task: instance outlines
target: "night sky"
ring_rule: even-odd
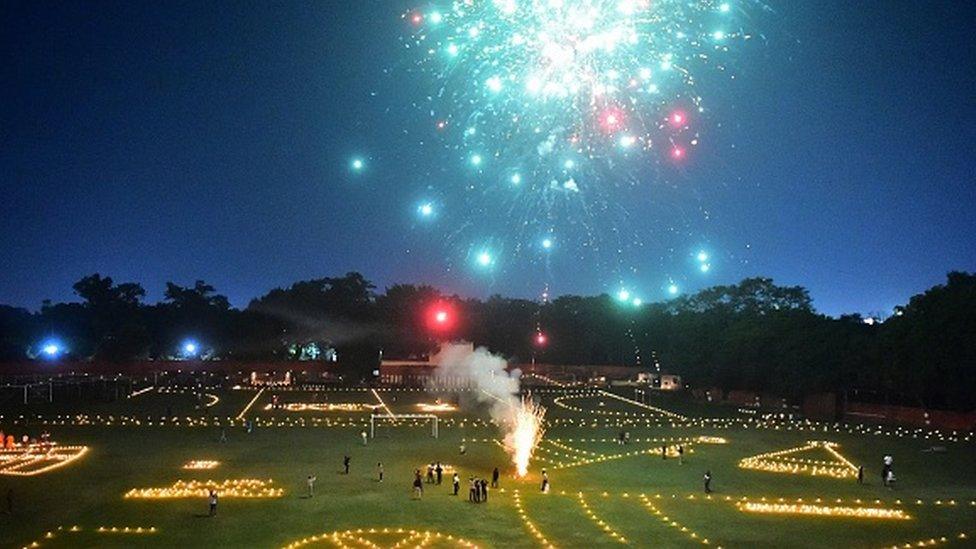
[[[94,272],[144,284],[152,301],[161,298],[165,280],[185,284],[204,278],[238,306],[278,285],[358,270],[382,287],[398,282],[423,282],[467,296],[507,295],[536,299],[547,285],[553,295],[615,292],[624,286],[647,301],[662,301],[672,280],[685,292],[759,275],[809,288],[817,309],[827,314],[887,312],[956,270],[976,270],[976,3],[943,0],[925,2],[773,1],[766,10],[750,3],[735,10],[735,26],[752,32],[754,39],[730,45],[728,72],[702,75],[699,90],[709,109],[695,124],[701,143],[681,166],[659,161],[638,171],[637,184],[619,192],[608,181],[603,189],[612,211],[591,226],[560,211],[553,250],[538,254],[535,226],[503,214],[503,196],[462,191],[482,184],[448,136],[436,134],[426,98],[442,85],[419,67],[416,52],[405,47],[413,30],[401,15],[416,4],[390,0],[341,0],[313,2],[4,2],[0,22],[0,302],[37,309],[42,299],[69,300],[73,281]],[[498,259],[488,273],[471,264],[471,254],[489,240]],[[416,208],[427,199],[436,201],[435,215],[423,220]],[[711,270],[700,273],[694,255],[707,249]],[[362,173],[349,170],[354,156],[366,161]],[[648,203],[629,208],[633,193],[642,193]]]

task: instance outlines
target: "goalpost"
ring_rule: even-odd
[[[433,414],[401,414],[397,415],[385,414],[370,414],[370,438],[375,438],[375,430],[377,422],[388,421],[395,423],[401,420],[414,420],[421,419],[432,420],[431,425],[431,436],[434,438],[439,438],[439,419],[437,415]]]

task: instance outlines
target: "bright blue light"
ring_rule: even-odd
[[[353,171],[358,172],[362,171],[365,167],[365,163],[363,159],[359,158],[353,158],[350,162],[350,167]]]
[[[703,262],[707,261],[709,257],[707,253],[703,251],[699,251],[697,255],[697,259],[699,262]]]
[[[710,265],[706,263],[700,266],[700,269],[702,273],[707,273],[710,269]]]
[[[643,302],[641,298],[636,297],[632,300],[632,304],[636,307],[640,307],[641,306]]]
[[[182,351],[185,356],[195,356],[199,350],[199,346],[196,342],[192,341],[185,341],[181,346]]]
[[[431,12],[428,18],[429,21],[434,24],[438,24],[442,21],[443,17],[441,13],[436,11],[432,12]]]
[[[490,266],[493,260],[493,259],[490,253],[485,250],[477,255],[476,261],[479,266],[486,267]]]
[[[424,203],[419,206],[418,210],[421,216],[425,217],[429,217],[433,214],[434,210],[432,203]]]
[[[473,154],[470,158],[470,163],[474,166],[479,166],[482,164],[483,160],[482,156],[479,154]]]
[[[549,238],[546,238],[542,240],[541,244],[544,249],[551,249],[553,245],[553,241]]]
[[[678,286],[674,284],[670,284],[667,289],[667,290],[670,295],[674,295],[678,294],[679,290]]]
[[[712,38],[719,41],[724,39],[726,35],[723,31],[719,30],[714,32],[713,32],[712,36],[714,37]]]
[[[730,11],[731,7],[729,3],[722,3],[719,7],[719,11],[722,13],[727,13]]]
[[[574,168],[575,164],[575,162],[571,159],[567,159],[564,163],[564,168],[568,170]]]
[[[518,185],[521,183],[522,179],[521,175],[518,173],[516,173],[511,176],[510,180],[513,185]]]
[[[56,343],[50,342],[43,345],[42,352],[48,357],[52,358],[58,356],[61,352],[61,347]]]
[[[617,296],[618,300],[625,302],[630,300],[631,295],[629,291],[625,289],[620,289],[622,290],[618,291]]]
[[[451,43],[447,46],[446,50],[449,55],[453,57],[458,55],[459,53],[459,48],[456,44],[452,43]]]

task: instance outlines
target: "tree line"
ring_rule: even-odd
[[[651,368],[656,360],[664,371],[679,373],[690,386],[759,391],[796,399],[819,392],[856,392],[906,404],[967,411],[976,408],[976,275],[952,271],[945,282],[913,297],[884,322],[869,323],[856,314],[833,318],[817,313],[805,288],[777,286],[770,278],[748,278],[734,285],[717,286],[666,301],[634,307],[609,296],[563,296],[546,303],[495,296],[481,300],[445,295],[430,286],[399,284],[380,291],[360,273],[308,280],[272,290],[239,310],[204,280],[187,287],[167,282],[163,301],[145,304],[145,288],[134,282],[116,283],[112,278],[95,274],[82,278],[72,286],[80,301],[63,303],[44,302],[39,311],[0,305],[0,361],[45,360],[43,345],[56,337],[68,359],[108,361],[164,360],[184,358],[252,361],[333,360],[335,350],[341,362],[369,361],[381,351],[387,359],[425,356],[441,340],[464,339],[518,361],[554,364],[622,364]],[[193,353],[188,352],[185,341],[194,341]]]

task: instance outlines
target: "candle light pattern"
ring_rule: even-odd
[[[644,494],[640,494],[638,498],[645,508],[666,524],[689,536],[691,539],[704,545],[709,545],[709,540],[692,531],[666,515],[653,503],[649,497]]]
[[[330,543],[341,548],[346,548],[356,545],[377,549],[384,547],[368,538],[380,536],[399,536],[399,540],[388,546],[392,549],[409,546],[424,547],[433,543],[437,542],[464,548],[474,549],[480,546],[465,539],[436,531],[401,528],[359,528],[320,534],[306,537],[283,546],[283,549],[296,549],[310,545],[322,543]]]
[[[245,479],[229,479],[217,482],[212,480],[202,481],[193,480],[189,481],[178,480],[171,487],[141,488],[132,489],[125,494],[124,498],[153,499],[202,498],[208,497],[210,489],[216,491],[221,498],[241,498],[250,499],[283,497],[284,489],[273,487],[273,480]]]
[[[973,431],[955,431],[882,425],[822,422],[805,419],[794,419],[782,414],[766,414],[760,417],[688,418],[682,421],[656,416],[587,419],[568,417],[551,417],[546,422],[553,428],[565,426],[590,428],[665,427],[676,429],[706,429],[721,430],[742,429],[787,432],[832,433],[846,435],[899,438],[947,443],[969,442],[974,440]],[[102,414],[60,414],[49,416],[34,413],[28,418],[22,415],[8,416],[0,415],[0,421],[14,425],[71,426],[108,426],[235,427],[243,425],[244,416],[230,417],[202,416],[176,416],[170,417]],[[265,418],[258,416],[253,420],[256,427],[299,428],[324,428],[345,427],[361,429],[368,426],[368,421],[344,418],[306,416]],[[373,389],[328,387],[323,385],[308,385],[276,388],[275,391],[313,391],[335,393],[363,393]],[[449,417],[442,420],[442,427],[472,427],[491,426],[495,423],[479,418],[466,417],[454,418]],[[533,388],[534,394],[563,395],[573,392],[563,388]],[[431,391],[427,389],[380,387],[377,392],[418,393]],[[418,422],[402,421],[401,426],[424,426]],[[237,390],[255,390],[238,386]]]
[[[537,542],[545,548],[556,548],[542,533],[528,515],[522,503],[520,491],[516,489],[513,493],[513,501],[519,518],[530,533],[536,538]]]
[[[220,461],[208,460],[191,460],[183,465],[182,469],[187,470],[209,470],[214,469],[219,466]]]
[[[844,433],[868,437],[894,437],[954,442],[971,440],[971,433],[966,433],[871,425],[817,422],[767,414],[744,418],[662,418],[661,414],[635,414],[635,417],[579,418],[554,418],[550,424],[575,428],[604,429],[614,427],[669,427],[674,429],[703,428],[716,430],[745,429],[820,433]],[[720,497],[689,494],[682,496],[672,494],[671,499],[681,498],[688,501],[720,502],[743,513],[776,515],[888,520],[908,520],[912,518],[908,511],[913,506],[926,505],[952,507],[958,505],[954,499],[922,499],[895,500],[888,504],[905,508],[886,508],[879,499],[863,504],[860,499],[809,498],[735,497],[724,494]],[[617,438],[550,438],[543,442],[546,461],[557,465],[549,470],[642,455],[660,455],[661,444],[665,445],[670,456],[675,456],[676,444],[684,444],[686,452],[693,452],[693,444],[726,443],[725,437],[709,435],[694,437],[648,438],[634,437],[629,442],[653,444],[651,448],[606,455],[591,447],[575,447],[587,443],[618,444]],[[780,462],[776,467],[782,472],[848,478],[856,475],[856,467],[839,453],[834,442],[812,441],[802,446],[743,459],[740,465],[748,460]],[[36,425],[108,425],[192,427],[233,426],[243,423],[232,418],[200,417],[164,418],[80,414],[44,417],[37,415],[0,417],[0,421]],[[297,427],[358,428],[365,422],[349,419],[311,418],[296,420],[269,419],[258,416],[253,420],[258,426]],[[385,546],[369,536],[369,530],[347,530],[330,539],[319,537],[322,543],[331,543],[341,546]],[[675,522],[661,512],[649,496],[641,495],[641,502],[665,523],[700,543],[708,543],[707,539]],[[435,543],[438,535],[420,530],[403,530],[408,533],[392,546],[401,547]],[[552,546],[525,512],[520,495],[515,491],[515,500],[520,519],[543,546]],[[966,533],[912,541],[895,547],[926,546],[966,539]],[[480,418],[446,418],[443,424],[458,427],[485,427],[493,424]],[[581,395],[581,391],[543,388],[534,390],[535,394],[569,397]],[[589,507],[588,492],[578,492],[577,496],[589,518],[599,525],[601,519]],[[813,459],[797,453],[821,449],[832,459]],[[208,488],[190,495],[126,496],[131,497],[204,497]],[[330,389],[335,392],[363,392],[363,389]],[[968,507],[976,507],[976,500],[959,502]],[[215,484],[221,496],[234,496]],[[381,393],[395,389],[378,388]],[[279,497],[275,496],[235,496],[242,497]],[[155,490],[173,490],[175,486]],[[482,441],[499,443],[491,438]],[[418,389],[402,392],[424,392]]]
[[[196,387],[162,387],[158,389],[158,394],[188,394],[194,398],[205,399],[208,401],[203,404],[205,408],[212,407],[218,403],[220,399],[216,394],[199,391]]]
[[[814,476],[827,476],[835,478],[853,478],[857,476],[858,468],[834,449],[839,445],[828,441],[808,441],[806,445],[779,451],[761,454],[742,459],[739,463],[739,467],[746,469],[752,469],[770,472],[797,474],[806,474]],[[833,460],[820,460],[801,458],[794,456],[800,453],[818,449],[822,448],[834,458]]]
[[[752,513],[773,514],[806,515],[853,518],[909,520],[911,516],[902,509],[870,507],[826,506],[822,505],[773,503],[746,501],[748,502],[739,502],[735,505],[740,511]]]
[[[418,403],[414,406],[424,413],[445,412],[453,412],[458,410],[458,407],[452,404],[446,403]]]
[[[885,547],[884,549],[908,549],[916,547],[936,546],[937,545],[950,543],[954,541],[958,541],[965,543],[969,536],[965,533],[960,533],[954,536],[943,536],[917,540],[900,544],[897,544]]]
[[[279,405],[277,409],[293,412],[318,411],[321,412],[371,412],[380,408],[380,405],[376,405],[364,403],[303,403],[293,402]],[[264,406],[264,410],[274,410],[273,404],[268,404]]]
[[[588,414],[619,417],[645,417],[649,414],[642,412],[630,412],[618,410],[605,410],[589,408],[569,404],[566,402],[576,399],[608,397],[644,409],[656,415],[664,416],[678,420],[686,419],[685,417],[670,411],[625,398],[607,391],[583,391],[554,398],[553,403],[558,406],[574,412]]]
[[[578,500],[588,518],[595,523],[609,536],[616,541],[623,544],[628,544],[627,539],[592,511],[585,499],[583,492],[578,492]]]
[[[54,443],[46,444],[33,444],[0,450],[0,475],[23,476],[32,476],[42,474],[67,465],[77,460],[86,454],[90,449],[86,446],[62,446]]]
[[[44,544],[52,542],[52,540],[68,537],[86,532],[91,532],[99,534],[154,534],[158,533],[157,527],[151,526],[146,527],[142,526],[100,526],[94,529],[87,530],[77,525],[74,525],[69,527],[59,526],[55,529],[46,531],[40,539],[29,542],[21,547],[24,549],[32,549],[42,547]]]

